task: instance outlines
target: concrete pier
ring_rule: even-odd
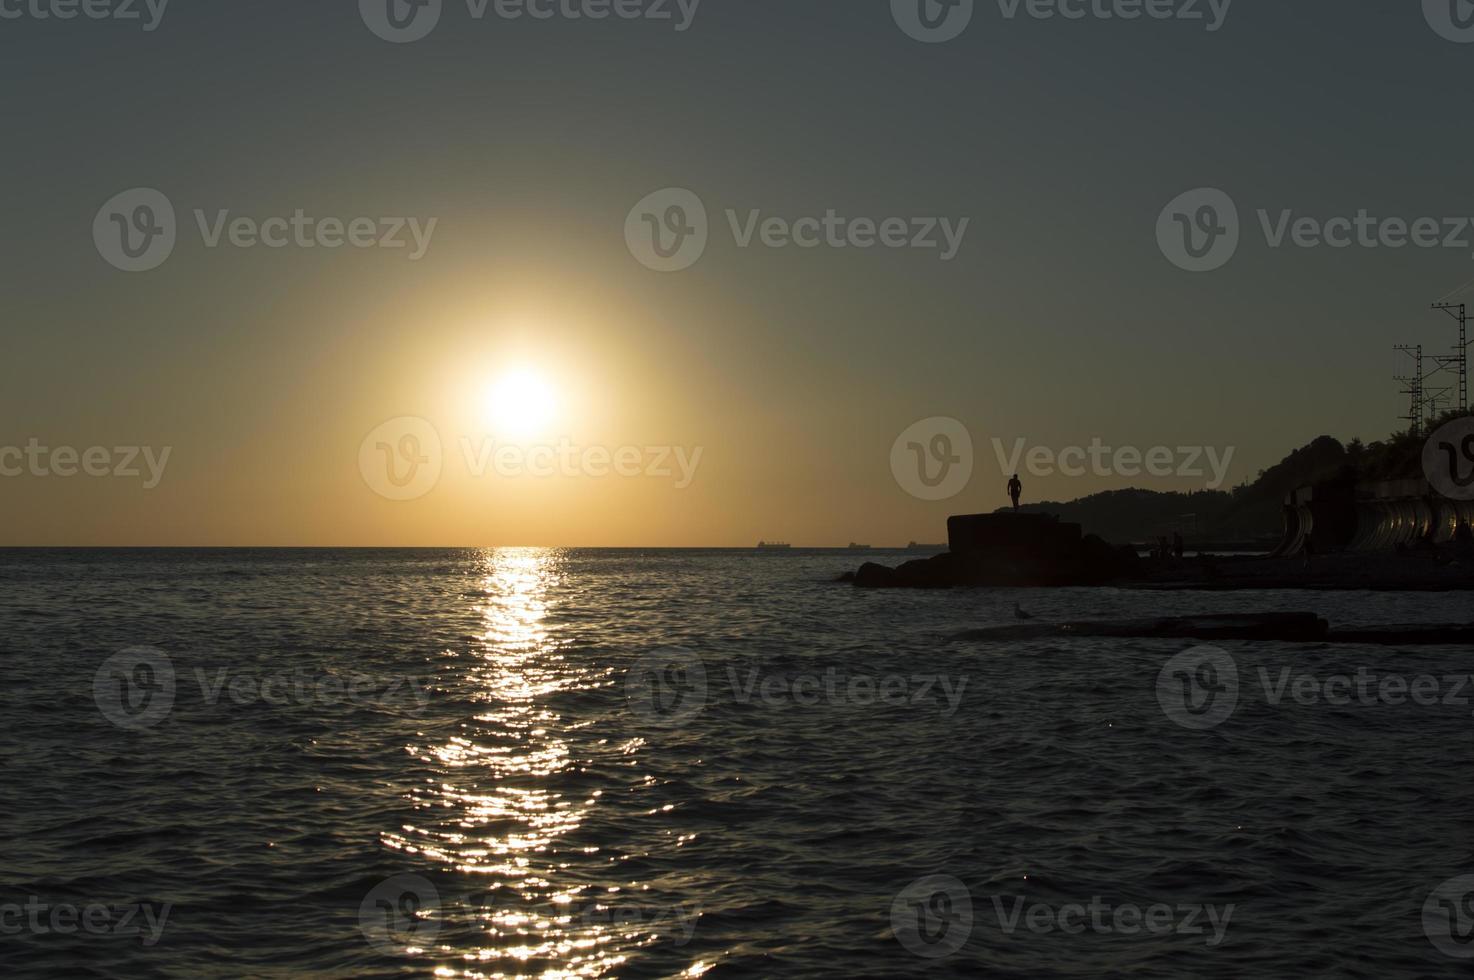
[[[1045,514],[1001,513],[952,516],[947,521],[949,550],[957,555],[983,555],[1001,559],[1069,558],[1079,552],[1083,538],[1081,524],[1061,523],[1057,516]]]
[[[1131,549],[1116,549],[1095,536],[1084,536],[1079,524],[1063,523],[1055,515],[1002,513],[952,516],[948,521],[949,552],[928,559],[908,562],[895,569],[873,563],[862,566],[852,579],[857,586],[880,588],[943,588],[972,585],[1015,586],[1056,586],[1102,584],[1120,577],[1136,562]]]

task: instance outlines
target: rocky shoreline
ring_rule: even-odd
[[[1149,560],[1141,558],[1131,546],[1114,546],[1094,535],[1083,535],[1078,525],[1062,523],[1050,515],[998,514],[954,517],[948,521],[950,551],[893,567],[871,562],[839,578],[860,588],[1057,587],[1099,586],[1151,590],[1288,590],[1451,591],[1474,590],[1474,550],[1451,546],[1384,554],[1338,553],[1316,557],[1228,556],[1200,555],[1184,559]]]
[[[1336,554],[1310,560],[1247,556],[1223,557],[1204,556],[1188,561],[1144,564],[1138,575],[1116,584],[1126,588],[1168,591],[1191,590],[1214,590],[1409,591],[1438,592],[1474,590],[1474,556]]]
[[[1058,637],[1098,637],[1187,639],[1216,641],[1242,639],[1305,643],[1330,643],[1378,645],[1474,645],[1474,625],[1393,625],[1353,629],[1336,629],[1313,612],[1249,614],[1232,613],[1150,619],[1012,625],[967,631],[948,638],[953,642],[1007,642]]]

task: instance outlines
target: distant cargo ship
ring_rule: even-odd
[[[907,550],[927,550],[942,551],[947,550],[948,546],[944,544],[928,544],[912,541],[907,545]]]
[[[848,550],[860,550],[858,551],[872,550],[872,546],[867,544],[859,544],[852,542],[848,545]]]
[[[772,542],[760,541],[757,547],[758,550],[765,551],[776,551],[789,550],[792,548],[791,544],[782,542]]]

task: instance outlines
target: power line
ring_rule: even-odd
[[[1410,398],[1408,415],[1401,417],[1409,422],[1409,430],[1414,437],[1421,437],[1425,408],[1423,357],[1422,346],[1397,345],[1394,349],[1413,357],[1415,366],[1413,375],[1398,375],[1394,379],[1405,384],[1402,393]]]
[[[1441,369],[1455,369],[1457,376],[1457,407],[1459,411],[1466,412],[1468,408],[1468,353],[1467,322],[1467,303],[1454,304],[1445,302],[1434,303],[1432,309],[1443,311],[1458,322],[1459,328],[1458,342],[1453,356],[1435,358]]]
[[[1442,303],[1451,300],[1456,296],[1474,287],[1474,278],[1471,279],[1452,290],[1440,298],[1437,302]]]

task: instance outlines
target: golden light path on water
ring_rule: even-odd
[[[411,746],[418,758],[446,775],[438,785],[421,787],[411,795],[422,821],[383,836],[386,845],[486,879],[485,887],[474,888],[478,908],[441,911],[474,914],[481,938],[473,950],[438,944],[422,953],[460,959],[460,966],[441,965],[436,975],[474,977],[595,977],[616,973],[630,949],[656,938],[620,930],[610,918],[587,914],[619,887],[564,881],[570,848],[559,849],[558,841],[580,827],[602,791],[572,801],[551,787],[555,776],[576,764],[561,733],[574,723],[548,707],[550,697],[565,689],[597,681],[595,669],[568,662],[547,624],[554,589],[563,579],[566,554],[548,549],[499,549],[482,553],[476,596],[481,627],[463,681],[470,696],[486,705],[462,726],[463,734],[439,744]],[[701,975],[710,964],[696,963],[686,975]]]

